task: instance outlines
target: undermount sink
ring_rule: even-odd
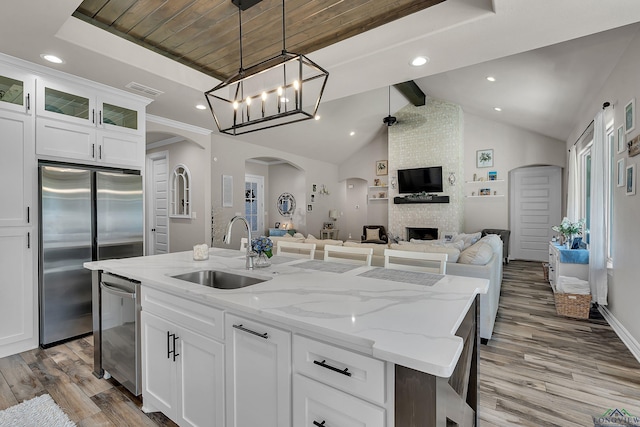
[[[183,280],[202,285],[219,289],[237,289],[252,285],[266,281],[266,279],[263,279],[235,274],[216,270],[204,270],[177,275],[171,277],[178,279]]]

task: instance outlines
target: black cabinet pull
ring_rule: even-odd
[[[102,145],[99,145],[99,159],[102,159]]]
[[[95,109],[92,109],[92,123],[95,124]]]
[[[348,373],[348,367],[343,370],[340,369],[329,365],[325,363],[327,361],[325,360],[321,361],[321,362],[314,360],[313,363],[322,367],[336,372],[350,377],[352,375],[349,371]]]
[[[95,143],[93,143],[92,146],[92,158],[95,158]]]
[[[171,356],[171,350],[170,345],[171,335],[169,331],[167,331],[167,358],[170,358]]]
[[[263,333],[256,332],[252,330],[245,328],[244,328],[242,324],[238,324],[240,325],[233,325],[233,328],[235,328],[248,333],[255,335],[264,339],[268,339],[268,334],[267,332]]]
[[[314,420],[313,423],[314,426],[323,427],[325,427],[325,423],[324,419],[321,423],[318,423],[318,422]]]
[[[27,223],[30,223],[30,208],[28,205],[27,210]]]
[[[30,94],[27,94],[26,97],[26,105],[27,111],[30,111]]]
[[[30,232],[28,232],[27,235],[27,248],[30,249]]]
[[[100,109],[99,114],[99,123],[97,124],[102,125],[102,112]]]
[[[176,352],[176,341],[180,338],[173,334],[173,360],[175,363],[177,356],[179,356],[180,354]]]

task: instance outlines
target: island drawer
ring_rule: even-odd
[[[295,371],[353,395],[361,397],[380,404],[384,404],[385,398],[385,363],[379,360],[299,335],[293,335],[293,358]]]
[[[220,340],[224,340],[224,324],[223,322],[224,314],[223,310],[205,305],[154,289],[146,287],[143,282],[142,291],[142,298],[141,303],[143,311],[151,313],[185,327],[204,336]]]
[[[385,409],[298,374],[294,374],[293,384],[294,391],[293,400],[293,426],[320,426],[369,427],[384,427],[386,423],[386,413]]]

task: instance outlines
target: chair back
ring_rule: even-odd
[[[306,243],[294,242],[278,241],[277,246],[276,255],[284,255],[298,257],[302,257],[312,259],[314,258],[314,256],[316,245],[315,243]]]
[[[324,261],[331,261],[354,264],[362,264],[367,266],[371,266],[373,252],[373,248],[368,248],[348,247],[332,245],[324,245]]]
[[[240,250],[245,252],[248,244],[248,238],[244,237],[242,238],[241,239],[240,246]]]
[[[412,271],[416,271],[431,272],[439,274],[446,274],[446,265],[448,258],[448,254],[444,253],[427,253],[388,249],[385,249],[384,254],[385,261],[384,268]]]

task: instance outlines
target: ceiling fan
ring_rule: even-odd
[[[397,119],[395,116],[391,116],[390,109],[390,90],[391,86],[389,86],[389,93],[388,97],[389,109],[389,115],[383,118],[383,123],[387,125],[388,127],[392,126],[397,123]]]

